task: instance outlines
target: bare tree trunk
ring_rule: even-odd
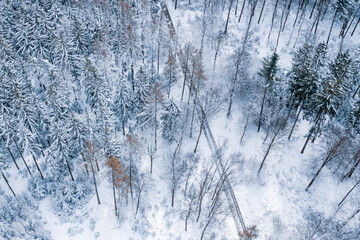
[[[243,0],[243,3],[241,11],[239,17],[238,22],[240,22],[243,12],[246,2],[246,0]]]
[[[292,127],[289,135],[288,137],[289,141],[294,130],[300,114],[302,109],[302,106],[300,105],[298,113],[296,116],[294,123]]]
[[[145,183],[141,183],[141,185],[139,189],[137,203],[135,215],[135,220],[136,218],[139,207],[140,203],[140,199],[144,184]]]
[[[352,37],[360,21],[360,16],[351,34]]]
[[[258,25],[259,24],[263,13],[264,7],[266,3],[266,0],[264,0],[262,6],[259,17],[258,21]]]
[[[236,69],[232,83],[230,94],[229,101],[229,106],[227,114],[227,117],[229,117],[231,113],[231,111],[233,99],[235,87],[237,81],[238,71],[239,73],[239,68],[241,61],[243,51],[242,51],[239,57],[238,58],[236,66]],[[243,50],[244,49],[245,46],[243,46]],[[246,41],[244,44],[245,45]]]
[[[331,149],[328,154],[321,166],[306,188],[305,191],[309,191],[308,190],[311,186],[315,180],[316,179],[323,168],[323,167],[333,159],[333,155],[337,153],[336,152],[337,150],[346,139],[345,137],[342,137]]]
[[[304,152],[309,141],[311,137],[312,133],[309,133],[304,145],[301,151],[301,153],[305,153]]]
[[[235,17],[237,14],[238,4],[239,0],[236,1],[235,12]]]
[[[172,195],[171,202],[171,206],[174,207],[174,200],[175,190],[176,189],[172,188]]]
[[[196,143],[194,151],[194,153],[196,153],[199,142],[202,132],[203,124],[201,124],[200,127],[199,133]]]
[[[260,114],[259,119],[258,127],[257,132],[258,132],[260,131],[261,123],[262,116],[264,104],[267,90],[267,87],[265,87],[264,93],[262,101]]]
[[[20,169],[11,151],[9,147],[6,147],[13,161],[16,166],[16,167],[19,171]],[[2,136],[2,140],[4,141],[4,145],[6,145],[6,142],[4,136]]]
[[[242,142],[245,135],[249,120],[249,114],[246,119],[246,120],[243,131],[240,141],[240,144]]]
[[[358,92],[360,88],[360,85],[359,85],[353,95],[352,98],[356,98],[355,97]]]
[[[67,159],[66,160],[67,167],[71,177],[72,181],[74,181],[74,178],[71,170],[70,165]]]
[[[44,178],[40,168],[32,152],[31,154],[33,159],[36,165],[37,169],[39,172],[41,176],[42,180],[44,180]]]
[[[357,167],[359,165],[360,161],[360,149],[359,149],[354,156],[354,164],[350,170],[344,177],[347,176],[349,178],[350,178]]]
[[[341,205],[352,191],[353,191],[360,182],[360,180],[358,181],[357,181],[355,185],[350,189],[343,199],[339,202],[338,206],[340,207]]]
[[[284,130],[286,126],[288,120],[294,104],[295,100],[296,99],[293,99],[291,104],[287,115],[283,125],[282,128],[282,130]]]
[[[177,9],[177,2],[179,1],[175,0],[175,4],[174,9]]]
[[[269,145],[266,153],[259,168],[258,173],[259,174],[267,157],[273,144],[281,129],[281,125],[277,130],[272,139]]]
[[[207,228],[214,216],[216,214],[213,212],[210,217],[209,217],[207,222],[202,232],[200,240],[203,240],[204,235]]]
[[[305,0],[299,0],[299,4],[295,19],[293,24],[293,28],[294,28],[297,21],[298,17],[301,7],[301,6],[304,1]]]
[[[87,165],[83,152],[81,152],[81,153],[83,160],[85,168],[86,171],[88,176],[89,176],[89,173]]]
[[[284,15],[286,10],[286,6],[285,4],[281,15],[280,23],[280,27],[279,29],[276,43],[275,50],[276,52],[278,45],[279,41],[282,28]]]
[[[117,217],[117,208],[116,197],[115,184],[114,171],[112,168],[112,180],[113,190],[114,206],[115,214]]]
[[[16,195],[10,185],[8,181],[8,180],[2,170],[1,172],[2,176],[4,179],[7,185],[13,194],[15,198],[16,196]]]
[[[28,171],[31,176],[31,172],[23,156],[19,147],[18,146],[17,142],[14,140],[14,142],[19,153]]]
[[[91,166],[92,173],[94,184],[97,197],[97,200],[99,205],[101,204],[100,201],[98,191],[96,182],[95,173],[92,161],[92,157],[90,155],[89,158]]]
[[[312,8],[309,19],[311,19],[316,5],[317,4],[317,0],[315,0],[315,1]]]
[[[97,159],[98,158],[94,157],[96,164],[97,170],[100,171]]]
[[[189,204],[189,206],[185,219],[185,231],[187,231],[188,220],[190,216],[192,208],[192,205],[194,200],[192,197]]]
[[[337,14],[337,9],[334,14],[334,15],[330,28],[329,34],[327,39],[326,44],[328,44],[331,34],[334,22]]]
[[[287,10],[287,13],[283,24],[282,31],[283,32],[285,28],[288,17],[291,10],[292,1],[294,0],[290,0]]]
[[[276,1],[273,14],[272,18],[270,31],[268,37],[268,41],[269,41],[273,27],[274,21],[276,16],[277,8],[279,0],[276,0]]]
[[[229,18],[231,10],[232,4],[233,4],[233,0],[230,0],[230,3],[228,12],[226,24],[224,32],[224,35],[226,35],[228,26]]]

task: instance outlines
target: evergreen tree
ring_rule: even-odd
[[[109,90],[102,76],[101,77],[93,64],[89,58],[87,58],[85,62],[83,72],[84,70],[84,74],[82,83],[85,89],[86,97],[86,101],[95,112],[108,105],[109,103]]]
[[[344,100],[349,97],[351,86],[352,75],[353,73],[350,56],[348,52],[343,53],[339,53],[333,62],[329,63],[328,72],[325,78],[322,82],[319,90],[314,96],[312,102],[311,107],[314,111],[305,113],[305,118],[314,124],[309,133],[307,139],[301,152],[303,153],[309,140],[312,135],[316,135],[320,133],[321,129],[325,122],[327,117],[332,118],[337,115]]]
[[[179,109],[175,103],[171,100],[164,107],[160,118],[162,122],[162,134],[163,138],[169,141],[170,143],[174,141],[178,131],[180,124],[180,115],[181,113]]]
[[[324,43],[320,43],[319,45],[315,47],[309,44],[304,44],[294,55],[292,61],[292,67],[290,73],[289,89],[291,94],[291,98],[290,100],[291,104],[290,111],[294,108],[298,111],[296,118],[288,138],[290,138],[298,120],[300,113],[304,110],[306,114],[313,111],[312,106],[312,102],[314,94],[318,91],[322,80],[321,76],[325,73],[324,67],[325,67],[326,46]]]
[[[123,133],[124,136],[125,134],[125,126],[127,122],[131,117],[133,110],[133,102],[131,96],[131,91],[129,86],[124,78],[120,77],[120,79],[116,87],[115,98],[113,108],[114,113],[118,120],[121,126]]]
[[[269,57],[265,58],[262,62],[263,67],[259,69],[258,75],[263,79],[265,84],[265,88],[263,97],[261,105],[260,116],[259,118],[258,129],[257,131],[260,131],[262,117],[265,99],[268,90],[272,91],[275,85],[276,81],[279,81],[278,74],[279,69],[278,65],[279,55],[275,52]]]

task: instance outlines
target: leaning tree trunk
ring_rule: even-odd
[[[276,16],[277,8],[279,0],[276,0],[276,1],[273,14],[271,24],[270,31],[268,37],[268,42],[270,39],[271,34],[273,27],[274,21]]]
[[[264,7],[266,3],[266,0],[264,0],[262,6],[259,17],[258,21],[258,25],[259,24],[263,13]]]
[[[257,132],[261,131],[260,130],[262,117],[264,104],[267,91],[267,87],[265,87],[264,93],[262,101],[260,113],[258,127]]]
[[[225,27],[224,34],[225,36],[227,33],[228,24],[229,22],[229,18],[231,10],[232,4],[233,4],[233,0],[230,0],[230,3],[228,13]]]
[[[279,126],[271,141],[269,145],[265,155],[259,168],[258,173],[259,174],[267,157],[273,144],[281,129],[281,124],[280,127]]]
[[[296,116],[295,120],[291,129],[290,133],[288,137],[288,139],[289,141],[291,137],[294,130],[299,117],[302,109],[301,105],[300,105],[298,113]]]
[[[327,39],[326,44],[328,44],[331,34],[335,19],[336,19],[337,13],[337,9],[334,14],[334,15],[330,28],[329,34]]]
[[[346,175],[349,179],[350,178],[359,164],[360,162],[360,148],[356,153],[354,157],[354,164],[350,170],[344,177],[346,177]]]
[[[86,172],[89,177],[89,175],[88,167],[83,153],[83,152],[81,152],[81,153],[83,160]]]
[[[318,170],[315,175],[310,182],[306,188],[305,191],[309,191],[308,190],[311,186],[320,173],[321,171],[324,167],[327,164],[332,160],[337,151],[337,150],[346,139],[345,137],[342,137],[331,149],[328,154],[326,158],[319,169]]]
[[[305,153],[304,152],[309,141],[311,137],[312,133],[309,133],[307,138],[301,151],[301,153]]]
[[[24,158],[18,145],[16,141],[14,139],[14,142],[19,153],[28,171],[31,176],[31,172]]]
[[[360,180],[358,181],[357,182],[350,190],[341,201],[341,203],[340,201],[338,205],[340,208],[341,205],[352,191],[353,191],[360,182]]]
[[[20,170],[20,169],[11,151],[9,147],[6,147],[12,159],[18,170]],[[5,146],[6,144],[6,142],[4,136],[2,136],[2,141],[3,139]]]
[[[4,179],[7,185],[11,191],[14,196],[15,198],[16,196],[16,195],[10,185],[7,178],[6,177],[2,171],[1,172],[2,176]]]
[[[243,12],[246,2],[246,0],[243,0],[243,3],[241,11],[239,17],[238,22],[240,22]]]
[[[36,165],[37,169],[39,172],[41,176],[42,180],[44,180],[44,178],[40,168],[37,162],[33,153],[31,153],[33,159]]]
[[[70,165],[67,159],[64,161],[66,161],[67,167],[71,177],[72,181],[74,181],[74,178],[71,170]]]
[[[351,34],[352,37],[360,21],[360,16]]]

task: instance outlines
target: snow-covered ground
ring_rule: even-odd
[[[210,126],[218,146],[227,143],[226,156],[238,152],[244,157],[236,177],[239,181],[233,188],[245,221],[247,225],[256,225],[259,232],[259,239],[302,239],[306,226],[305,213],[312,211],[322,212],[328,217],[333,216],[337,209],[337,205],[352,186],[349,181],[338,184],[338,180],[326,167],[309,191],[304,190],[322,161],[321,148],[322,141],[310,143],[304,154],[300,153],[306,134],[310,127],[305,120],[300,121],[290,142],[285,134],[272,148],[260,174],[256,173],[269,143],[264,141],[266,133],[263,131],[257,132],[255,124],[249,124],[242,143],[240,141],[246,121],[244,102],[235,101],[230,118],[226,116],[226,108],[210,121]],[[180,201],[175,203],[175,207],[171,208],[171,192],[167,178],[167,167],[164,161],[169,150],[160,146],[154,161],[153,173],[146,182],[146,189],[141,199],[139,212],[135,218],[136,200],[120,207],[123,214],[120,219],[115,216],[111,183],[106,166],[103,163],[97,177],[101,203],[99,206],[94,192],[89,202],[64,221],[63,217],[56,214],[54,210],[54,199],[50,196],[40,201],[38,212],[43,218],[44,228],[51,232],[51,238],[56,240],[75,239],[199,239],[204,227],[190,221],[188,231],[184,232],[184,215],[181,211]],[[222,30],[225,25],[227,10],[223,10],[222,21],[214,22],[214,29],[207,29],[204,42],[203,57],[206,79],[223,90],[223,94],[227,95],[228,88],[226,80],[228,73],[229,58],[241,42],[241,37],[244,32],[248,10],[239,24],[232,10],[227,37],[221,45],[215,71],[213,69],[214,48],[207,34],[217,28]],[[182,10],[182,2],[176,11],[173,6],[173,1],[167,1],[171,17],[176,29],[179,44],[183,45],[190,40],[196,48],[200,46],[201,38],[201,10]],[[261,59],[271,54],[274,48],[279,27],[275,24],[270,41],[267,40],[271,19],[270,9],[259,25],[254,21],[253,26],[255,30],[253,48],[253,62],[248,71],[255,73],[260,65]],[[306,40],[307,30],[312,23],[305,21],[296,44],[293,49],[299,24],[293,30],[292,25],[295,16],[291,12],[285,30],[281,34],[278,49],[281,65],[288,69],[291,62],[291,53]],[[236,239],[236,230],[233,220],[229,215],[221,228],[213,230],[218,233],[214,239]],[[26,177],[16,174],[16,169],[12,168],[9,172],[9,180],[14,190],[18,193],[27,191]],[[201,136],[198,153],[205,159],[211,159],[211,153],[205,136]],[[172,87],[172,98],[178,99],[181,94],[182,79]],[[359,44],[360,38],[346,37],[344,43],[344,49]],[[318,41],[326,40],[329,25],[319,26]],[[144,149],[141,159],[143,169],[148,169],[150,161]],[[338,49],[339,41],[331,41],[330,52],[333,56]],[[192,149],[196,141],[185,140],[184,151]],[[0,181],[0,185],[7,195],[11,194],[4,181]],[[182,198],[182,191],[177,191],[175,199]],[[338,28],[334,27],[332,38],[336,38]],[[346,216],[340,211],[336,216],[341,218]],[[331,17],[329,13],[326,23],[330,25]],[[314,166],[314,160],[318,160],[318,164]],[[359,224],[358,219],[351,224]],[[265,8],[271,8],[268,3]],[[27,161],[32,162],[30,156]]]

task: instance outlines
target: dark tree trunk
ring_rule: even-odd
[[[31,176],[31,172],[23,156],[19,147],[18,146],[17,142],[14,140],[14,142],[19,153],[28,171]]]
[[[264,7],[266,3],[266,0],[264,0],[262,6],[259,17],[258,21],[258,25],[259,24],[263,13]]]
[[[198,137],[196,143],[194,151],[194,153],[196,153],[199,142],[202,132],[203,124],[201,124]]]
[[[312,133],[309,133],[304,145],[301,151],[301,153],[305,153],[304,152],[309,141],[311,137]]]
[[[32,157],[36,165],[37,169],[39,172],[41,176],[42,180],[44,180],[44,178],[40,168],[36,160],[34,155],[33,154],[32,152],[31,155],[32,153]]]
[[[315,0],[315,1],[312,8],[309,19],[311,19],[316,5],[317,4],[317,0]]]
[[[284,16],[286,10],[285,8],[285,4],[282,12],[280,21],[280,25],[277,38],[275,49],[275,53],[276,52],[278,45],[279,41],[282,28]]]
[[[265,99],[267,91],[267,87],[265,87],[264,93],[262,101],[260,113],[258,127],[257,132],[259,132],[261,127],[261,123],[263,110]]]
[[[239,0],[236,1],[235,11],[235,15],[237,15],[238,4]]]
[[[326,44],[328,44],[331,34],[335,19],[337,15],[337,9],[334,14],[334,15],[330,28],[329,34],[327,39]]]
[[[345,196],[339,203],[338,205],[340,208],[341,205],[352,191],[353,191],[360,182],[360,180],[358,181],[357,182],[349,191]]]
[[[300,105],[299,109],[298,114],[297,114],[293,125],[291,129],[290,133],[288,137],[288,139],[289,141],[294,130],[300,114],[302,109]]]
[[[135,215],[135,220],[136,218],[139,207],[140,203],[140,199],[144,184],[145,183],[142,183],[139,190],[138,195],[137,203]]]
[[[249,120],[250,115],[249,117],[249,115],[251,114],[249,114],[246,119],[246,120],[243,131],[240,141],[240,144],[242,142],[245,135]]]
[[[360,149],[359,149],[354,156],[354,164],[350,170],[344,177],[347,176],[349,178],[350,178],[359,164],[360,162]]]
[[[74,181],[74,178],[71,170],[70,165],[67,159],[66,161],[67,167],[71,177],[72,181]]]
[[[112,169],[112,180],[113,190],[114,206],[115,214],[117,217],[117,205],[116,198],[115,183],[114,172]]]
[[[95,175],[95,171],[93,165],[91,157],[89,157],[91,167],[93,179],[94,184],[97,197],[97,200],[99,205],[101,204],[100,201],[100,200],[97,187]]]
[[[177,2],[179,1],[175,0],[175,7],[173,8],[177,9]]]
[[[292,1],[294,0],[290,0],[287,10],[287,11],[283,25],[282,30],[283,31],[284,31],[288,17],[291,10]]]
[[[296,99],[293,99],[291,104],[287,115],[283,125],[282,128],[282,130],[284,130],[286,126],[288,120],[291,112],[292,111],[295,100]]]
[[[11,151],[9,147],[6,147],[13,161],[16,166],[16,167],[19,171],[20,169]],[[4,145],[6,145],[6,142],[4,136],[2,136],[2,140],[4,141]]]
[[[277,8],[279,0],[276,0],[275,6],[274,9],[272,18],[270,31],[268,37],[268,41],[269,41],[273,27],[274,21],[276,16]]]
[[[351,34],[352,37],[360,21],[360,16]]]
[[[360,88],[360,85],[359,85],[353,95],[352,98],[356,98],[355,97],[358,92]]]
[[[226,35],[228,26],[229,18],[231,10],[232,4],[233,4],[233,0],[230,0],[230,3],[227,17],[226,24],[224,32],[224,35]]]
[[[171,207],[174,207],[174,200],[175,190],[176,189],[172,188],[172,194],[171,203]]]
[[[272,139],[269,145],[265,155],[259,168],[258,173],[259,174],[267,157],[273,144],[281,129],[281,125],[277,130]]]
[[[332,160],[338,149],[341,145],[346,139],[347,138],[343,137],[332,147],[324,161],[319,169],[306,188],[305,191],[309,191],[308,190],[311,186],[320,173],[324,166]]]
[[[241,11],[239,17],[238,22],[240,22],[243,12],[246,2],[246,0],[244,0],[243,3]]]
[[[7,185],[11,191],[14,196],[15,198],[16,196],[16,195],[10,185],[7,178],[6,177],[2,171],[1,172],[2,176],[4,179]]]

